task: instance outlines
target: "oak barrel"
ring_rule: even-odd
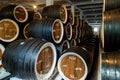
[[[56,54],[56,50],[55,46],[51,43],[44,40],[34,39],[26,39],[28,40],[23,39],[22,40],[18,40],[13,42],[7,46],[2,58],[3,67],[9,72],[13,75],[19,78],[24,79],[31,80],[29,79],[38,80],[47,80],[52,74],[54,70],[56,62],[57,55]]]
[[[72,47],[66,50],[60,58],[59,57],[58,64],[58,68],[59,74],[64,78],[62,79],[69,80],[85,80],[85,77],[86,79],[88,72],[89,74],[90,68],[89,68],[91,65],[91,56],[90,58],[89,53],[86,49],[79,46],[75,46],[77,47]]]
[[[12,42],[13,41],[18,37],[19,33],[19,28],[18,24],[14,21],[10,19],[4,19],[0,20],[0,40],[4,42]]]
[[[61,20],[57,19],[49,18],[45,18],[37,21],[32,21],[28,26],[28,34],[32,37],[38,38],[41,39],[45,39],[52,42],[56,43],[60,43],[62,41],[64,32],[63,24],[62,24]]]

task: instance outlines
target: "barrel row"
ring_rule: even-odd
[[[3,7],[0,11],[0,20],[1,18],[0,23],[0,33],[1,31],[0,38],[1,42],[11,42],[15,40],[19,37],[20,38],[27,38],[30,37],[25,35],[27,35],[26,28],[25,26],[29,24],[28,23],[32,21],[33,20],[40,20],[42,17],[40,13],[41,12],[28,11],[24,6],[20,5],[10,5]]]
[[[34,19],[38,19],[38,20],[42,18],[41,14],[39,12],[29,11],[23,6],[21,5],[10,5],[3,7],[0,11],[0,18],[9,18],[17,21],[21,23],[27,22],[28,20],[28,22]]]
[[[19,5],[11,5],[6,7],[5,6],[2,10],[1,8],[0,14],[1,12],[0,17],[5,18],[10,18],[9,20],[7,19],[9,23],[9,27],[11,24],[11,28],[7,27],[7,30],[5,30],[7,25],[7,21],[6,23],[3,23],[7,20],[6,19],[2,19],[0,24],[5,26],[1,26],[1,31],[3,32],[0,37],[3,42],[6,41],[4,42],[9,42],[14,41],[17,37],[21,38],[25,38],[34,37],[34,35],[29,35],[29,32],[32,32],[27,30],[30,30],[28,29],[29,25],[32,26],[30,25],[34,26],[39,24],[35,23],[36,21],[37,23],[37,20],[33,21],[32,22],[33,18],[32,16],[32,18],[31,17],[33,14],[34,13],[36,17],[37,15],[38,17],[37,13],[31,12],[33,11],[27,11],[23,6]],[[44,24],[44,26],[47,26],[49,23],[47,19],[53,18],[54,20],[59,19],[62,21],[61,16],[67,18],[65,17],[67,14],[66,7],[61,5],[51,5],[53,6],[48,6],[43,9],[42,13],[43,19],[43,24],[40,19],[40,21],[41,25],[40,23],[39,26]],[[83,33],[82,30],[79,30],[80,25],[79,24],[79,18],[77,17],[75,17],[75,21],[73,25],[68,23],[71,21],[68,21],[65,25],[64,30],[65,28],[65,32],[64,32],[68,40],[72,40],[70,39],[73,38],[77,39],[77,38],[79,34],[80,31],[80,33],[82,32],[84,37],[84,35],[85,31],[83,29]],[[50,32],[52,33],[49,34],[53,35],[53,39],[54,41],[54,37],[53,32],[55,33],[56,30],[61,30],[56,33],[57,34],[60,34],[57,36],[57,35],[55,36],[59,39],[59,36],[61,41],[62,36],[63,29],[59,29],[57,28],[62,28],[62,24],[63,23],[59,22],[60,26],[55,28],[57,29]],[[10,20],[11,19],[16,20],[12,18],[15,18],[15,13],[18,18],[20,17],[24,17],[23,16],[27,17],[32,19],[28,19],[27,20],[25,23],[20,23],[20,21],[18,22]],[[57,14],[59,10],[57,9],[59,9],[64,12],[59,12],[59,17],[58,16],[58,14]],[[57,16],[58,17],[56,17],[51,10],[55,11],[54,12]],[[50,9],[50,12],[45,12],[46,10]],[[21,14],[21,16],[17,16],[19,15]],[[7,31],[9,32],[7,35]],[[74,19],[73,15],[72,18]],[[40,36],[43,34],[38,35]],[[48,39],[45,38],[47,41]],[[45,17],[46,21],[44,19]],[[32,14],[30,15],[27,14]],[[53,23],[53,24],[54,27],[54,23]],[[8,14],[7,12],[8,10]],[[13,26],[14,24],[14,28]],[[67,29],[66,27],[67,25]],[[35,32],[34,30],[33,32]],[[61,37],[60,35],[61,33]],[[43,38],[45,37],[41,37]],[[56,41],[55,43],[57,43]],[[56,7],[58,8],[55,8]],[[24,15],[23,14],[24,12]],[[62,16],[63,15],[65,16]],[[52,21],[53,22],[55,22],[53,21]],[[12,29],[13,28],[15,29]],[[38,30],[39,32],[39,29]],[[43,32],[44,34],[44,31]],[[58,42],[59,43],[60,41]]]
[[[20,30],[19,32],[21,33],[24,32],[24,33],[28,39],[29,40],[20,40],[11,42],[11,43],[6,49],[3,55],[3,65],[5,69],[14,75],[20,78],[30,79],[48,79],[51,75],[53,72],[55,63],[63,56],[66,51],[68,51],[71,53],[73,53],[73,59],[72,56],[69,58],[67,56],[67,60],[74,61],[79,61],[75,65],[72,69],[73,72],[69,72],[71,73],[69,74],[62,75],[65,72],[62,69],[63,73],[61,74],[60,70],[59,72],[64,79],[77,79],[84,80],[89,72],[90,70],[91,60],[91,56],[88,56],[90,55],[86,53],[90,53],[84,48],[78,47],[77,49],[76,44],[78,44],[74,41],[79,38],[80,39],[82,38],[82,41],[86,40],[92,33],[92,30],[88,24],[83,23],[83,21],[79,24],[75,22],[81,22],[79,18],[78,20],[75,16],[75,20],[74,24],[71,24],[70,21],[66,20],[66,11],[65,6],[58,5],[53,5],[53,6],[49,6],[44,8],[42,14],[43,18],[39,20],[35,20],[30,22],[25,27],[19,27]],[[9,25],[6,21],[5,26],[6,24],[5,28],[8,28],[8,30],[6,30],[6,34],[9,30],[12,35],[13,34],[18,33],[13,30],[13,32],[7,27],[13,22],[10,19],[11,23]],[[56,46],[57,52],[56,52],[51,48],[55,48],[49,44],[49,46],[45,45],[45,50],[43,46],[43,45],[47,43],[47,41]],[[46,10],[50,13],[48,15],[47,11],[45,15],[43,15],[43,14]],[[16,25],[14,22],[13,26],[17,25],[20,26],[19,25],[16,21]],[[74,70],[76,70],[76,74],[78,75],[73,74]],[[87,62],[87,59],[89,59],[90,62]],[[34,39],[29,39],[30,36],[31,37]],[[77,64],[78,66],[79,67],[75,67]],[[50,8],[54,6],[55,6],[54,8]],[[55,13],[57,15],[54,17]],[[73,48],[75,49],[71,48],[69,47],[75,47]],[[54,12],[54,15],[51,14]],[[83,35],[81,36],[83,37],[80,36],[79,34]],[[69,51],[68,47],[69,48],[71,49]],[[20,36],[22,35],[20,34],[19,34]],[[56,10],[55,7],[57,8]],[[67,23],[65,22],[68,21]],[[42,49],[39,48],[41,47]],[[77,54],[80,53],[82,54]],[[52,66],[53,63],[53,68]],[[64,64],[63,67],[64,69]],[[82,27],[81,25],[82,23]],[[21,60],[22,58],[22,62]]]
[[[73,46],[65,50],[59,59],[57,65],[59,73],[62,77],[63,79],[68,80],[85,80],[90,73],[91,71],[93,61],[94,57],[95,50],[97,42],[97,39],[91,39],[86,41],[85,41],[79,46],[75,45],[77,46]]]
[[[74,46],[70,48],[68,47],[70,47],[67,41],[63,41],[61,46],[59,46],[59,49],[62,48],[62,51],[63,50],[59,59],[57,58],[59,52],[57,52],[54,44],[45,40],[30,38],[32,39],[25,39],[17,40],[9,44],[6,48],[2,57],[2,64],[5,69],[13,75],[19,78],[24,79],[31,79],[38,80],[49,79],[51,75],[52,75],[55,68],[56,63],[57,64],[58,70],[63,79],[76,79],[85,80],[91,69],[92,61],[92,53],[94,48],[91,44],[88,43],[83,46]],[[89,47],[90,45],[92,46],[90,47]],[[64,47],[61,47],[62,45]],[[93,47],[93,49],[91,48]],[[56,60],[58,59],[58,61]]]
[[[120,18],[119,13],[120,15],[119,11],[114,10],[116,11],[112,10],[114,11],[109,11],[104,13],[104,17],[103,24],[104,28],[100,30],[102,30],[102,32],[100,32],[105,34],[102,34],[102,41],[104,46],[104,50],[107,51],[115,51],[119,49],[120,49],[120,44],[119,46],[120,42],[120,31],[119,33],[120,26],[119,28],[120,24]]]

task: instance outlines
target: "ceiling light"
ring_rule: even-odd
[[[38,7],[35,5],[33,5],[33,8],[36,9]]]

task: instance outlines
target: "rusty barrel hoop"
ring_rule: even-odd
[[[14,21],[10,19],[3,19],[1,20],[0,21],[0,33],[1,31],[0,40],[2,40],[4,42],[12,42],[13,41],[18,37],[19,33],[19,29],[18,24]],[[9,37],[10,38],[5,38],[7,37]],[[10,25],[11,25],[11,26],[10,27]],[[6,36],[6,37],[5,37],[5,36]]]

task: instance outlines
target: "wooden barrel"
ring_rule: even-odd
[[[120,24],[120,14],[119,16],[120,12],[115,10],[114,12],[114,10],[112,11],[106,12],[104,15],[104,26],[103,24],[104,28],[105,29],[101,29],[104,30],[100,32],[104,33],[101,35],[105,38],[101,38],[104,39],[101,41],[105,43],[103,43],[104,45],[104,50],[107,51],[115,51],[119,49],[120,49],[120,44],[119,46],[120,42],[120,31],[119,33],[120,26],[119,28]]]
[[[14,21],[10,19],[4,19],[0,20],[0,40],[4,42],[12,42],[13,41],[18,37],[19,33],[19,29],[18,24]]]
[[[33,16],[33,20],[38,20],[42,19],[42,14],[41,16],[40,12],[35,12]]]
[[[78,43],[80,43],[81,42],[82,30],[80,26],[78,29],[79,34],[78,32]]]
[[[101,79],[104,80],[119,80],[120,78],[120,51],[116,51],[114,52],[110,52],[102,53],[101,56],[102,54],[101,59]]]
[[[69,23],[67,23],[64,27],[64,37],[65,39],[70,40],[72,39],[72,25]]]
[[[62,79],[69,80],[85,80],[85,78],[86,78],[89,71],[90,71],[89,68],[91,65],[91,56],[90,58],[88,51],[87,53],[87,49],[86,51],[85,49],[78,46],[76,47],[74,47],[67,49],[59,59],[58,62],[58,68],[59,74],[64,78]]]
[[[83,25],[81,31],[82,31],[81,34],[81,41],[84,41],[86,38],[86,30],[87,22],[84,22],[83,20]]]
[[[40,13],[41,12],[37,12],[30,10],[32,11],[28,11],[28,18],[26,22],[24,23],[29,23],[34,20],[38,20],[42,19],[42,17]]]
[[[5,18],[9,18],[17,20],[17,21],[22,23],[27,21],[28,17],[28,13],[26,9],[26,8],[21,5],[9,5],[1,9],[0,13],[0,17]]]
[[[0,46],[0,68],[2,65],[2,56],[4,52],[5,48],[1,43]]]
[[[74,39],[73,38],[70,42],[70,47],[75,47],[77,44],[76,40]]]
[[[55,45],[58,53],[58,60],[59,58],[66,49],[70,48],[70,44],[69,44],[68,40],[64,40],[59,44]]]
[[[31,22],[28,26],[28,32],[30,36],[41,39],[45,39],[52,42],[56,43],[60,43],[62,41],[64,32],[63,24],[62,24],[61,20],[57,19],[43,18],[45,19],[38,20],[40,21],[35,21]]]
[[[26,40],[18,40],[14,42],[13,42],[7,46],[2,58],[3,67],[9,72],[13,75],[19,78],[27,80],[33,79],[34,80],[47,80],[52,74],[54,70],[56,62],[57,55],[56,54],[56,50],[55,46],[51,43],[44,40],[34,39],[30,39]]]
[[[78,43],[81,43],[82,39],[81,41],[82,37],[82,25],[83,27],[82,22],[84,21],[80,19],[80,21],[78,29]]]
[[[68,10],[68,21],[66,21],[72,24],[70,25],[74,25],[75,22],[74,17],[73,11],[72,13],[71,10]]]
[[[72,27],[72,37],[73,39],[77,39],[78,37],[78,27],[74,25]]]
[[[116,9],[119,9],[120,7],[120,0],[105,0],[105,4],[104,2],[105,6],[105,11]]]
[[[73,18],[75,19],[74,26],[79,27],[79,18],[80,17],[76,16]]]
[[[28,27],[30,23],[31,22],[35,20],[39,20],[43,18],[42,17],[40,13],[39,12],[29,11],[28,12],[28,18],[26,22],[22,23],[18,23],[20,29],[20,33],[19,38],[26,39],[30,38],[31,37],[28,33]]]
[[[67,14],[67,10],[65,5],[49,5],[51,6],[47,6],[43,8],[42,12],[42,16],[44,17],[57,18],[59,19],[64,23],[68,22],[67,21],[68,15]]]
[[[25,38],[26,39],[30,38],[31,37],[28,32],[28,28],[30,23],[29,23],[27,24],[26,24],[23,30],[23,35]]]

